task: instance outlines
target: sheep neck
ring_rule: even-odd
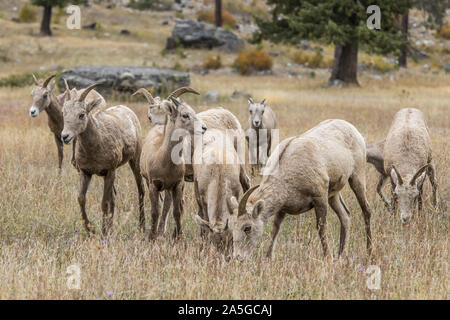
[[[175,122],[170,119],[168,119],[164,128],[164,139],[160,149],[164,151],[162,154],[162,160],[161,158],[162,163],[169,164],[167,163],[173,164],[171,157],[173,147],[174,147],[178,144],[183,142],[183,140],[179,141],[180,140],[172,140],[172,135],[176,128],[175,123]],[[181,155],[183,155],[183,151],[181,151]]]
[[[45,108],[46,114],[47,112],[48,118],[49,126],[54,133],[60,135],[60,134],[63,129],[63,118],[61,108],[61,106],[56,97],[53,93],[50,97],[50,102],[47,108]]]

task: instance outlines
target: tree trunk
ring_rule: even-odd
[[[409,16],[408,12],[401,16],[401,31],[404,41],[405,42],[401,48],[401,54],[398,60],[398,63],[400,67],[402,67],[406,68],[407,66],[407,59],[408,47],[407,43],[408,39],[408,24]]]
[[[343,84],[350,84],[359,85],[357,79],[357,65],[358,45],[357,41],[347,45],[342,45],[336,44],[335,47],[334,59],[331,76],[329,80],[329,85],[334,85],[338,82],[343,82]]]
[[[220,0],[215,0],[215,23],[217,27],[221,27],[222,25],[222,1]]]
[[[51,36],[52,34],[50,27],[52,11],[52,6],[44,6],[43,18],[42,19],[40,31],[41,35],[47,36]]]

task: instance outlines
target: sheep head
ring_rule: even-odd
[[[202,134],[206,132],[207,128],[205,124],[198,118],[196,113],[189,105],[180,102],[175,98],[171,96],[170,101],[166,100],[162,101],[161,107],[167,112],[169,120],[173,123],[176,129],[183,130],[192,135],[195,134]]]
[[[64,128],[62,132],[62,139],[64,143],[68,144],[77,136],[86,130],[86,129],[91,111],[103,101],[100,98],[87,102],[85,100],[90,91],[102,83],[96,83],[85,89],[79,96],[75,95],[68,90],[66,90],[67,96],[63,106],[63,110]]]
[[[394,195],[398,202],[399,212],[400,210],[400,216],[402,223],[407,223],[412,217],[415,210],[420,193],[420,186],[423,184],[427,170],[429,165],[427,164],[422,167],[413,175],[411,179],[403,179],[407,177],[402,177],[394,165],[392,168],[390,174],[392,181],[395,186],[394,191]]]
[[[248,201],[251,195],[260,186],[258,185],[249,189],[243,196],[239,203],[237,202],[236,198],[232,197],[228,200],[228,205],[233,209],[233,213],[230,217],[230,226],[233,238],[233,256],[239,260],[250,257],[253,250],[257,245],[259,243],[263,233],[264,222],[261,215],[264,205],[264,200],[252,201]]]
[[[248,99],[249,107],[249,111],[250,121],[251,123],[254,128],[259,128],[262,124],[263,117],[266,105],[266,99],[264,99],[259,103],[254,103],[254,102],[251,97]]]
[[[55,86],[55,82],[50,81],[57,75],[52,75],[46,79],[42,82],[39,82],[36,77],[32,75],[35,86],[33,89],[31,94],[32,98],[32,105],[29,110],[29,115],[32,117],[36,117],[51,104],[51,95]]]
[[[191,93],[199,95],[197,91],[189,87],[181,87],[170,94],[167,98],[162,100],[159,96],[154,98],[151,93],[145,88],[141,88],[134,93],[133,96],[137,94],[142,94],[147,100],[149,104],[148,109],[148,118],[152,126],[153,125],[165,125],[166,121],[167,112],[166,108],[163,108],[162,105],[164,101],[170,101],[171,98],[176,98],[180,97],[183,93]],[[179,102],[182,101],[178,98]]]

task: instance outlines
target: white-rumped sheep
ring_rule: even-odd
[[[39,82],[33,74],[33,78],[35,86],[33,89],[31,94],[32,98],[32,105],[29,110],[29,115],[34,118],[38,116],[41,112],[45,111],[48,116],[48,125],[54,136],[58,152],[58,167],[61,171],[63,159],[63,143],[61,137],[61,133],[64,127],[62,112],[62,106],[65,100],[66,94],[64,93],[57,96],[54,94],[55,82],[51,80],[57,75],[52,75],[43,81]],[[98,98],[102,99],[102,104],[105,104],[104,98],[94,90],[91,91],[86,99],[88,102]],[[72,94],[80,94],[82,93],[75,90],[72,90]],[[75,165],[74,160],[74,152],[72,155],[72,164]],[[75,143],[72,150],[75,151]]]
[[[404,108],[397,112],[395,116],[387,136],[384,146],[384,171],[390,175],[391,179],[393,194],[394,212],[398,204],[401,220],[404,224],[411,219],[416,208],[421,212],[422,210],[422,194],[424,181],[427,174],[431,183],[433,191],[433,204],[436,209],[438,205],[438,183],[434,166],[432,160],[432,154],[431,141],[423,114],[420,110],[413,108]]]
[[[139,197],[139,225],[142,230],[145,226],[144,205],[144,188],[140,171],[139,162],[142,147],[141,138],[141,127],[138,119],[134,112],[122,105],[110,107],[104,110],[94,111],[102,101],[100,98],[87,103],[86,98],[90,91],[100,84],[98,83],[90,86],[79,95],[73,96],[70,91],[66,91],[67,97],[63,107],[64,128],[62,132],[62,139],[67,145],[76,137],[75,161],[79,169],[80,179],[80,190],[78,199],[85,228],[89,232],[94,232],[94,228],[89,222],[85,208],[86,202],[86,195],[92,175],[104,176],[104,189],[102,203],[103,218],[102,229],[102,234],[107,235],[112,227],[115,203],[114,198],[114,183],[116,169],[128,162],[136,180]]]
[[[229,199],[230,205],[235,208],[230,220],[233,237],[233,254],[236,258],[241,259],[248,257],[262,237],[264,224],[271,216],[275,216],[273,226],[271,244],[266,256],[271,257],[282,222],[287,214],[297,215],[315,208],[317,227],[325,256],[329,254],[325,230],[328,205],[336,212],[341,224],[339,254],[344,251],[347,234],[350,221],[348,211],[340,195],[340,191],[348,182],[356,197],[362,210],[366,227],[367,249],[371,253],[371,239],[370,222],[371,212],[366,198],[365,187],[365,177],[366,145],[363,137],[353,125],[343,120],[326,120],[303,134],[284,140],[276,147],[263,171],[263,178],[261,184],[248,190],[239,202],[233,197]]]

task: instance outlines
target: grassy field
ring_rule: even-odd
[[[220,92],[222,105],[237,115],[242,124],[246,125],[247,105],[245,100],[229,102],[226,98],[235,90],[246,90],[257,100],[266,99],[277,115],[281,139],[300,134],[325,119],[340,118],[353,123],[369,142],[383,139],[387,134],[393,115],[402,107],[417,107],[427,116],[440,188],[440,210],[434,211],[431,205],[431,188],[429,182],[425,182],[425,215],[417,217],[406,227],[402,226],[399,217],[391,214],[383,205],[375,190],[378,176],[373,167],[367,165],[367,188],[369,202],[373,211],[372,224],[374,254],[372,259],[367,259],[362,215],[353,193],[346,186],[343,194],[352,214],[346,257],[338,258],[339,222],[333,212],[329,211],[327,232],[334,259],[324,260],[312,210],[298,217],[288,217],[283,223],[277,248],[271,261],[265,261],[263,253],[267,246],[272,224],[268,224],[256,260],[239,263],[235,261],[226,262],[212,249],[200,250],[199,228],[192,219],[196,209],[192,184],[186,184],[182,239],[175,242],[167,235],[151,243],[137,229],[137,194],[131,171],[127,166],[118,170],[116,181],[117,195],[113,234],[106,241],[98,236],[88,237],[83,228],[77,198],[79,184],[77,172],[70,164],[71,148],[65,146],[65,159],[61,176],[57,170],[57,156],[53,138],[47,126],[46,114],[32,120],[28,115],[31,87],[15,88],[0,88],[0,299],[299,299],[449,299],[449,228],[448,201],[450,197],[450,118],[449,113],[450,89],[449,76],[443,73],[425,73],[419,67],[393,73],[394,80],[377,81],[366,75],[360,75],[361,88],[326,88],[327,72],[318,72],[315,78],[299,78],[280,75],[252,77],[242,77],[234,73],[191,74],[191,85],[203,94],[211,90]],[[178,60],[177,55],[161,56],[164,39],[149,31],[139,33],[147,40],[139,42],[137,38],[92,39],[91,30],[74,35],[60,28],[55,39],[40,38],[6,20],[4,15],[0,20],[9,36],[0,39],[0,49],[11,48],[7,56],[22,59],[4,63],[0,76],[37,70],[39,66],[97,64],[170,65]],[[88,192],[87,209],[90,219],[99,230],[101,222],[102,178],[95,177]],[[381,268],[381,286],[379,290],[368,290],[366,270],[370,264]],[[80,266],[81,289],[69,289],[67,268],[75,263]],[[119,101],[126,104],[136,112],[146,133],[149,127],[144,103]],[[186,96],[186,100],[199,112],[208,108],[201,100]],[[188,50],[189,60],[199,61],[210,52]],[[139,29],[138,19],[149,21],[143,14],[135,14],[134,19],[128,18],[130,28]],[[15,41],[9,32],[16,28],[18,34]],[[162,19],[168,13],[157,13],[156,19]],[[161,32],[165,35],[171,29],[165,26]],[[26,46],[36,45],[36,50],[31,52]],[[391,186],[386,186],[384,192],[389,194]],[[146,213],[150,209],[146,195]],[[108,105],[120,103],[109,99]],[[170,217],[169,231],[174,227]],[[117,13],[122,20],[127,15]],[[27,27],[36,31],[36,25]]]

